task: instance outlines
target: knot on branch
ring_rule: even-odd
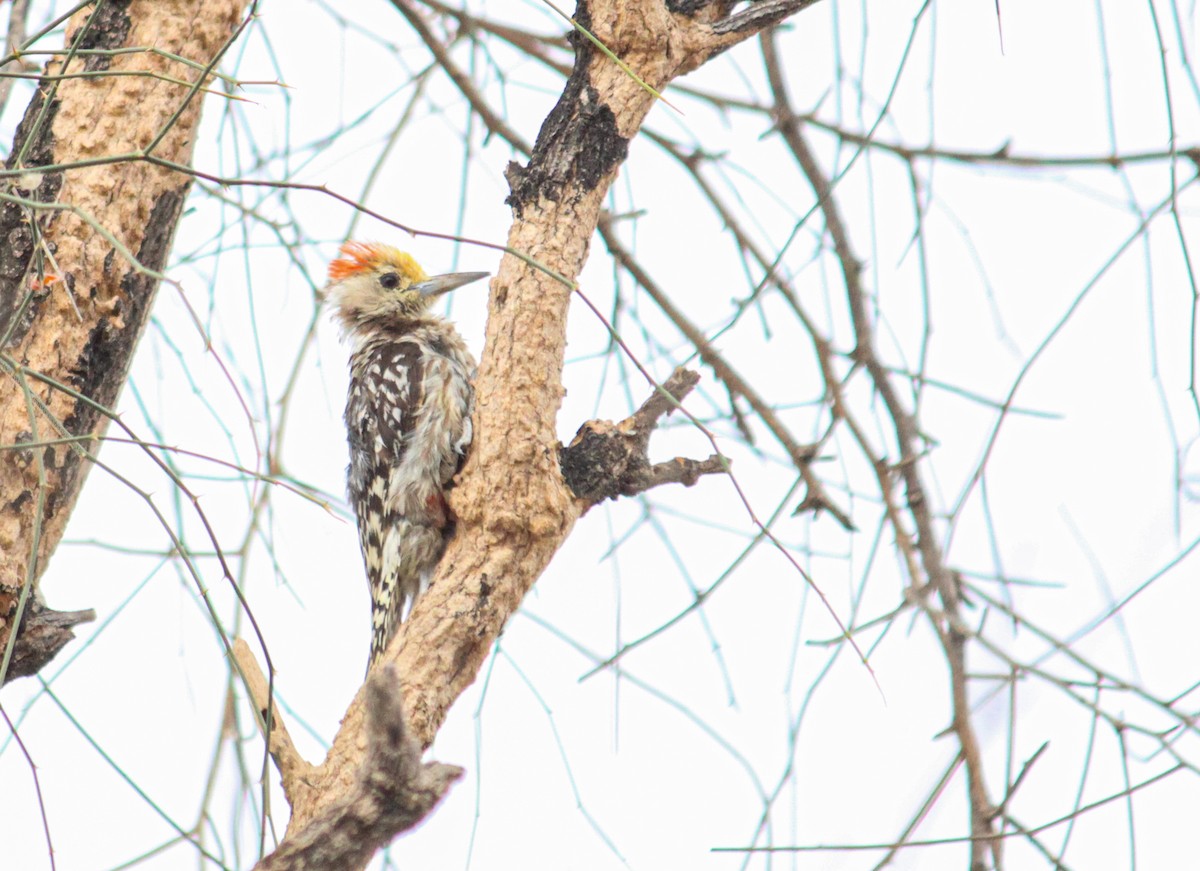
[[[17,635],[8,669],[3,676],[3,682],[37,673],[57,655],[74,637],[73,626],[95,620],[94,610],[59,612],[46,607],[34,594],[27,599],[25,610],[16,629]],[[13,629],[20,598],[21,590],[0,584],[0,652],[4,648]]]
[[[703,475],[728,471],[729,460],[716,453],[703,460],[678,457],[662,463],[651,463],[648,457],[649,439],[659,419],[673,410],[700,379],[699,373],[678,368],[641,406],[633,415],[617,423],[595,420],[583,424],[570,444],[560,450],[560,466],[565,480],[576,496],[592,504],[611,498],[634,495],[665,483],[680,483],[690,487]]]

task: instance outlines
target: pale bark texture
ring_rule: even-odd
[[[190,164],[201,105],[200,70],[151,52],[107,54],[103,51],[147,45],[208,67],[228,45],[246,3],[241,0],[128,0],[98,3],[79,12],[68,25],[66,43],[78,55],[50,61],[17,132],[8,164],[9,194],[0,211],[0,447],[33,443],[25,450],[0,450],[0,651],[7,646],[24,590],[24,614],[65,622],[38,604],[37,582],[59,540],[108,423],[106,410],[114,408],[160,281],[151,274],[164,268],[191,178],[146,158],[184,166]],[[19,671],[32,674],[70,638],[68,629]],[[14,662],[22,660],[22,638],[45,640],[45,634],[26,624],[14,648]],[[60,280],[47,285],[38,278],[52,272]]]
[[[514,219],[506,244],[534,261],[506,254],[491,285],[486,343],[478,372],[474,443],[450,503],[458,518],[456,535],[440,565],[431,589],[423,595],[379,662],[395,664],[409,732],[425,747],[431,742],[455,699],[473,682],[499,632],[591,502],[573,493],[562,475],[556,420],[564,389],[561,381],[571,284],[582,268],[609,188],[656,96],[581,34],[574,33],[575,67],[559,100],[544,123],[527,166],[510,165],[508,175]],[[743,13],[728,15],[732,4],[651,0],[584,0],[574,17],[653,89],[660,92],[675,78],[700,66],[713,55],[810,4],[813,0],[756,3]],[[285,840],[312,839],[311,828],[331,826],[327,809],[343,802],[361,781],[368,750],[365,692],[359,691],[324,762],[318,766],[290,767],[282,782],[293,811]],[[418,14],[411,3],[396,1],[410,18]],[[268,709],[265,699],[255,699],[260,711]]]

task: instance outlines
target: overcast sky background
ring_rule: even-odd
[[[865,636],[874,673],[825,644],[838,630],[781,554],[758,545],[702,611],[623,659],[624,672],[579,679],[619,646],[669,620],[736,561],[756,531],[727,480],[709,480],[598,508],[582,519],[439,734],[429,756],[468,770],[427,824],[392,847],[396,868],[740,868],[745,855],[711,851],[754,843],[765,800],[791,768],[758,845],[877,843],[896,838],[958,748],[948,735],[948,676],[924,617],[904,614],[884,637]],[[1078,299],[1079,307],[1024,379],[1005,422],[988,468],[990,522],[972,476],[996,414],[949,391],[928,390],[919,424],[936,441],[925,478],[942,512],[967,499],[944,539],[953,567],[1040,582],[1012,588],[1023,611],[1114,673],[1168,698],[1191,690],[1198,660],[1196,559],[1187,554],[1111,619],[1092,624],[1196,540],[1197,410],[1191,395],[1194,301],[1184,255],[1199,232],[1191,162],[1152,161],[1125,169],[921,166],[933,200],[922,227],[931,298],[922,300],[910,183],[903,163],[864,155],[837,188],[882,317],[881,344],[890,364],[911,367],[930,312],[929,375],[1001,402],[1025,363]],[[329,507],[279,488],[244,560],[232,559],[276,667],[292,737],[317,762],[363,676],[369,613],[355,533],[343,506],[345,349],[314,295],[354,213],[320,193],[206,187],[192,198],[170,269],[234,378],[229,384],[174,288],[164,287],[120,411],[141,437],[254,468],[295,368],[282,459],[286,472],[330,498]],[[42,676],[14,683],[0,697],[36,763],[58,869],[114,868],[171,841],[213,791],[204,839],[232,867],[250,867],[258,845],[239,782],[256,780],[263,753],[243,709],[244,760],[225,754],[206,783],[221,733],[228,666],[212,625],[142,496],[95,469],[42,587],[53,608],[97,608],[98,620]],[[867,130],[894,89],[879,140],[976,152],[1071,157],[1152,150],[1200,144],[1200,93],[1181,53],[1197,51],[1194,8],[1172,2],[1001,3],[1003,46],[993,3],[823,2],[795,18],[782,40],[795,104],[831,123]],[[412,114],[364,202],[406,226],[502,244],[510,221],[503,168],[516,155],[474,123],[464,159],[465,101],[436,75],[410,110],[414,75],[429,58],[390,4],[269,3],[223,68],[243,79],[287,83],[246,87],[247,104],[209,99],[194,164],[207,173],[319,184],[355,198],[401,116]],[[1146,778],[1175,764],[1136,733],[1123,752],[1110,728],[1091,733],[1087,712],[1031,679],[1022,682],[1012,760],[1006,761],[1007,688],[974,684],[993,795],[1048,740],[1013,809],[1026,825],[1039,825]],[[696,323],[715,333],[757,282],[675,162],[639,139],[610,197],[613,212],[638,212],[625,237]],[[850,536],[831,517],[788,517],[801,496],[786,458],[763,433],[752,450],[720,419],[712,425],[760,519],[783,508],[774,532],[795,551],[846,621],[883,614],[899,605],[905,579],[869,500],[840,492],[864,530]],[[721,184],[774,252],[814,201],[762,120],[679,98],[683,116],[658,105],[646,125],[678,141],[730,156]],[[810,352],[778,298],[770,296],[718,340],[758,389],[800,427],[821,386]],[[648,394],[644,381],[608,349],[607,330],[580,304],[572,310],[560,438],[591,417],[621,418]],[[606,313],[621,291],[623,335],[658,379],[690,355],[686,344],[595,244],[581,288]],[[1178,867],[1191,856],[1200,780],[1183,771],[1135,794],[1138,867]],[[538,65],[497,46],[491,59],[462,45],[455,56],[505,101],[508,123],[532,141],[561,85]],[[0,814],[8,868],[50,867],[28,764],[13,742],[0,740]],[[176,458],[227,552],[239,549],[260,484],[200,459]],[[846,335],[840,279],[812,221],[789,250],[784,267],[836,335]],[[1080,816],[1069,836],[1068,868],[1130,867],[1127,806],[1120,800]],[[135,449],[109,444],[102,456],[139,484],[199,553],[209,548],[192,507]],[[364,216],[353,234],[407,248],[431,272],[496,269],[495,251],[405,235]],[[720,57],[684,83],[744,99],[767,93],[756,44]],[[872,868],[881,852],[753,857],[750,868]],[[962,837],[967,825],[961,772],[917,837]],[[448,311],[478,354],[487,301],[482,284],[455,292]],[[565,24],[539,2],[477,5],[477,10],[547,34]],[[656,456],[707,456],[711,446],[694,428],[674,422],[653,439]],[[962,869],[967,851],[959,844],[903,851],[893,868]],[[249,636],[214,560],[197,559],[228,632]],[[705,420],[729,400],[706,370],[688,407]],[[195,848],[177,843],[135,867],[197,868]],[[844,167],[853,151],[809,128],[826,170]],[[1161,212],[1143,237],[1132,202],[1149,215],[1168,197],[1174,172],[1180,225]],[[868,468],[832,450],[829,463],[858,495]],[[1132,694],[1112,706],[1139,723],[1172,723]],[[1034,658],[1046,647],[1025,633],[1008,633],[1013,655]],[[1009,868],[1043,867],[1044,860],[1012,838]],[[10,132],[29,96],[19,89],[1,120]],[[1003,672],[1001,661],[974,653],[976,672]],[[253,207],[279,227],[245,219],[233,202]],[[1194,766],[1195,733],[1173,745]],[[287,808],[275,789],[273,815],[281,837]],[[295,364],[311,323],[317,338]]]

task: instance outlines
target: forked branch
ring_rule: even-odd
[[[650,462],[648,455],[649,440],[660,418],[674,410],[699,381],[698,372],[679,368],[630,416],[615,424],[609,421],[593,420],[581,425],[573,441],[560,452],[560,464],[565,480],[576,496],[592,504],[611,498],[634,495],[663,484],[676,483],[692,486],[702,475],[726,472],[730,461],[716,453],[703,460],[680,457],[656,464]]]

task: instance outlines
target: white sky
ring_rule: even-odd
[[[766,793],[795,765],[772,814],[771,844],[875,843],[895,838],[956,751],[948,726],[946,669],[923,618],[903,615],[871,655],[878,688],[859,663],[809,643],[836,634],[827,615],[778,553],[760,546],[704,610],[623,660],[629,675],[581,678],[595,663],[562,637],[603,657],[687,607],[690,582],[707,588],[736,558],[755,531],[727,482],[709,478],[692,489],[655,492],[657,529],[635,501],[597,508],[584,518],[501,640],[502,650],[453,710],[430,755],[469,770],[434,817],[390,851],[398,868],[605,869],[720,869],[742,867],[743,855],[711,852],[752,842]],[[921,165],[934,199],[925,222],[933,330],[929,375],[1001,401],[1022,365],[1095,276],[1104,273],[1018,391],[1014,404],[1054,417],[1010,416],[989,465],[988,494],[1004,572],[1054,585],[1014,590],[1023,613],[1056,635],[1077,632],[1156,572],[1198,534],[1194,505],[1175,499],[1175,448],[1198,434],[1188,391],[1193,301],[1174,224],[1163,217],[1108,270],[1104,265],[1137,228],[1123,179],[1107,169],[1030,171]],[[169,818],[193,826],[221,721],[227,665],[189,579],[159,556],[114,551],[115,546],[162,552],[167,539],[139,496],[95,470],[42,588],[54,608],[95,607],[100,619],[45,673],[61,708],[30,679],[7,687],[1,699],[36,762],[59,869],[113,868],[172,839],[173,829],[98,753],[71,718]],[[992,3],[934,3],[922,14],[880,140],[985,153],[1068,156],[1108,153],[1107,75],[1120,150],[1166,150],[1169,118],[1151,9],[1166,33],[1171,107],[1179,147],[1200,143],[1197,89],[1184,74],[1169,3],[1050,4],[1005,0],[1002,54]],[[120,408],[143,437],[251,465],[312,314],[312,289],[353,218],[349,208],[319,195],[240,191],[274,220],[301,222],[303,273],[264,226],[249,225],[249,254],[236,213],[198,196],[180,231],[173,269],[250,406],[251,422],[170,287],[165,289]],[[249,88],[236,129],[210,99],[195,165],[206,172],[318,183],[354,198],[413,92],[405,73],[428,61],[389,3],[369,2],[342,13],[402,51],[400,57],[314,3],[264,3],[261,26],[240,48],[239,77],[288,83]],[[292,735],[316,762],[362,677],[369,609],[352,523],[281,490],[267,519],[277,565],[257,539],[244,566],[247,596],[272,653]],[[442,79],[434,79],[366,202],[409,226],[501,243],[507,230],[506,148],[474,131],[470,184],[458,226],[464,103]],[[627,239],[696,323],[717,329],[749,289],[741,260],[675,164],[641,140],[613,191],[613,210],[644,210]],[[857,131],[870,127],[891,87],[921,2],[865,4],[827,0],[798,17],[783,42],[795,104]],[[914,365],[924,322],[908,175],[894,159],[861,159],[837,192],[886,323],[879,339],[890,364]],[[715,114],[682,98],[683,118],[660,105],[647,122],[660,133],[728,155],[734,169],[718,186],[757,221],[758,241],[776,251],[813,199],[760,117]],[[1080,652],[1162,697],[1184,692],[1196,679],[1196,560],[1186,560],[1080,644]],[[1013,771],[1049,740],[1013,810],[1027,826],[1071,812],[1087,750],[1088,716],[1030,677],[1021,683]],[[296,386],[282,460],[291,475],[339,498],[343,490],[345,351],[324,315]],[[876,506],[858,499],[863,532],[847,537],[829,517],[784,519],[774,530],[788,544],[814,549],[804,563],[846,619],[853,594],[861,621],[897,607],[902,581],[887,535],[870,563]],[[796,403],[820,396],[811,355],[776,296],[718,343],[769,400]],[[647,391],[628,369],[600,359],[608,334],[581,305],[572,314],[561,438],[591,416],[622,417]],[[943,511],[955,506],[993,426],[995,413],[931,388],[919,423],[938,442],[925,477]],[[1191,855],[1200,781],[1182,772],[1136,795],[1139,868],[1180,867]],[[49,868],[28,765],[13,743],[0,743],[0,812],[10,868]],[[724,422],[714,425],[760,518],[774,511],[794,480],[765,431],[753,453]],[[806,227],[785,262],[801,293],[837,337],[846,335],[839,276]],[[1073,869],[1128,866],[1126,807],[1118,801],[1078,820],[1065,861]],[[219,468],[182,459],[204,509],[231,553],[245,536],[249,489]],[[553,77],[497,48],[509,123],[531,140],[558,92]],[[192,509],[136,451],[109,444],[102,456],[135,479],[199,551],[207,547]],[[366,218],[355,234],[405,245],[431,272],[496,268],[495,252],[402,235]],[[627,337],[660,378],[687,352],[652,304],[622,277],[621,289],[659,345],[650,346],[627,319]],[[950,564],[969,572],[997,572],[977,488],[947,539]],[[739,97],[766,93],[753,43],[717,60],[687,82]],[[205,842],[232,851],[231,820],[250,820],[226,744]],[[1005,783],[1007,702],[975,685],[992,797]],[[1084,802],[1124,788],[1113,730],[1099,728]],[[961,837],[966,825],[961,774],[917,837]],[[749,867],[870,868],[880,852],[754,858]],[[1156,162],[1128,169],[1127,182],[1147,212],[1169,192],[1170,165]],[[482,286],[456,294],[451,315],[478,352],[486,316]],[[598,239],[581,285],[602,310],[612,310],[613,273]],[[959,845],[900,853],[897,868],[963,868],[966,849]],[[709,453],[701,435],[677,424],[654,440],[660,455]],[[831,444],[830,478],[868,487],[850,444]],[[563,24],[538,3],[510,3],[502,14],[543,33]],[[1147,740],[1128,736],[1133,781],[1167,768]],[[235,608],[213,560],[198,561],[227,627]],[[138,865],[152,870],[197,867],[194,850],[179,845]],[[702,416],[728,401],[708,370],[689,406]],[[1165,728],[1170,722],[1131,696],[1107,709]],[[1180,194],[1181,229],[1189,243],[1200,232],[1191,188]],[[811,130],[826,169],[844,166],[850,152]],[[256,836],[243,823],[238,853],[224,853],[231,868],[252,865]],[[1009,867],[1044,867],[1044,860],[1013,838]],[[1018,657],[1043,650],[1027,635],[995,632]],[[1192,9],[1178,4],[1184,49],[1196,51]],[[250,148],[274,155],[290,140],[297,155],[252,167]],[[245,733],[250,780],[261,764],[261,745]],[[785,414],[800,438],[813,435],[799,407]],[[793,757],[787,728],[809,699]],[[1098,49],[1097,9],[1103,10],[1109,67]],[[369,117],[319,147],[309,147],[370,110]],[[980,673],[1001,667],[980,652],[971,661]],[[275,822],[281,835],[287,809],[274,791]],[[1181,187],[1196,173],[1181,159],[1175,177]],[[1194,734],[1176,747],[1194,765]],[[10,130],[24,96],[2,118]],[[860,377],[853,396],[871,408]]]

